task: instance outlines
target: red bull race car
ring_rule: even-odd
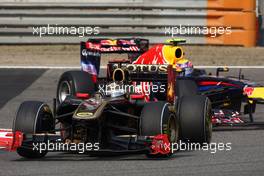
[[[249,122],[254,122],[253,114],[254,114],[257,104],[263,104],[264,96],[264,87],[248,80],[244,79],[241,72],[238,77],[225,77],[218,75],[222,72],[228,72],[229,68],[216,68],[216,75],[207,74],[205,70],[193,68],[192,62],[185,58],[183,48],[178,44],[186,42],[184,39],[173,39],[169,40],[164,44],[157,44],[149,49],[148,39],[119,39],[115,40],[107,39],[91,39],[86,42],[81,43],[81,62],[83,70],[92,73],[96,78],[99,72],[101,53],[128,53],[127,59],[121,60],[113,60],[107,64],[107,79],[112,81],[114,72],[118,67],[124,70],[121,75],[122,75],[125,82],[126,78],[126,70],[132,69],[145,70],[145,72],[151,72],[152,68],[146,65],[171,65],[178,71],[177,79],[178,83],[176,92],[181,96],[186,95],[194,95],[198,94],[207,96],[211,101],[214,114],[212,117],[212,123],[215,125],[230,125],[243,124],[245,120],[242,120],[241,116],[247,114],[249,115]],[[100,48],[101,48],[96,56],[88,56],[87,53]],[[146,95],[144,92],[141,96],[142,100],[148,100],[154,95]],[[149,82],[141,82],[141,87],[148,87]],[[129,68],[126,68],[128,64],[139,65],[145,65],[137,68],[130,65]]]

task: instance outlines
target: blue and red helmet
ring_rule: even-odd
[[[179,74],[182,76],[191,76],[191,75],[193,72],[193,66],[192,62],[186,59],[182,59],[180,60],[176,63],[177,67],[181,68],[182,70],[183,71]]]

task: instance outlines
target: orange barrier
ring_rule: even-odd
[[[208,0],[208,5],[207,3],[208,9],[224,10],[228,10],[245,11],[254,11],[256,7],[256,0]]]
[[[256,16],[255,12],[248,12],[230,11],[208,11],[207,16],[207,25],[210,26],[215,26],[220,27],[218,26],[228,27],[232,27],[232,29],[238,29],[251,30],[256,29]]]
[[[207,44],[218,45],[230,45],[239,46],[252,47],[256,46],[256,31],[254,30],[246,30],[248,31],[242,30],[236,30],[231,33],[232,34],[227,34],[219,35],[214,38],[210,37],[207,37]]]
[[[207,11],[207,27],[231,27],[231,31],[229,33],[219,34],[215,37],[207,36],[207,44],[232,45],[238,45],[247,47],[251,47],[256,46],[257,29],[256,18],[256,11],[255,13],[256,5],[256,1],[254,0],[208,0],[208,9],[212,9]]]

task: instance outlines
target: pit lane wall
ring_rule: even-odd
[[[85,35],[85,37],[142,37],[150,39],[150,43],[161,43],[172,37],[177,37],[186,38],[189,44],[222,45],[230,45],[251,47],[256,45],[257,32],[256,17],[256,0],[158,0],[78,0],[74,1],[70,0],[0,0],[0,44],[76,44],[85,39],[76,35],[57,34],[40,36],[35,34],[33,28],[50,25],[50,26],[77,27],[99,27],[99,34],[94,32],[90,35]],[[228,32],[220,33],[214,36],[199,32],[186,32],[186,28],[192,27],[201,28],[222,27],[232,29]],[[55,29],[47,29],[51,32]],[[175,29],[179,29],[175,34]]]

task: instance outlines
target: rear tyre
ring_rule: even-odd
[[[210,143],[212,134],[212,129],[211,116],[212,114],[211,109],[211,105],[210,101],[207,97],[198,95],[194,96],[185,96],[180,99],[179,106],[179,110],[180,132],[180,136],[181,140],[189,142],[206,143]]]
[[[175,114],[169,111],[169,104],[165,102],[160,101],[158,102],[153,102],[145,104],[141,113],[140,120],[140,135],[145,136],[154,136],[160,134],[167,134],[169,139],[170,143],[174,143],[178,142],[179,134],[179,124],[175,115]],[[147,157],[152,157],[150,158],[157,157],[167,157],[171,156],[171,153],[167,155],[157,155],[147,154]]]
[[[53,132],[54,128],[55,128],[53,116],[51,111],[48,105],[42,102],[38,101],[24,101],[20,106],[17,112],[16,118],[14,119],[13,128],[14,131],[20,131],[24,134],[45,133],[49,132]],[[30,142],[25,145],[28,147],[21,147],[17,149],[17,153],[21,156],[27,158],[40,158],[44,157],[47,153],[47,151],[42,152],[36,151],[38,150],[33,150],[32,142]]]
[[[94,93],[96,88],[94,81],[93,83],[92,75],[87,72],[81,71],[68,71],[64,73],[63,73],[59,80],[59,82],[57,88],[57,97],[56,95],[59,104],[63,102],[66,98],[68,95],[75,96],[77,92],[78,93],[86,93],[90,95]]]
[[[176,82],[177,82],[176,85],[176,93],[179,98],[185,96],[194,96],[198,94],[198,88],[196,83],[194,82],[196,81],[185,79],[177,79]]]

